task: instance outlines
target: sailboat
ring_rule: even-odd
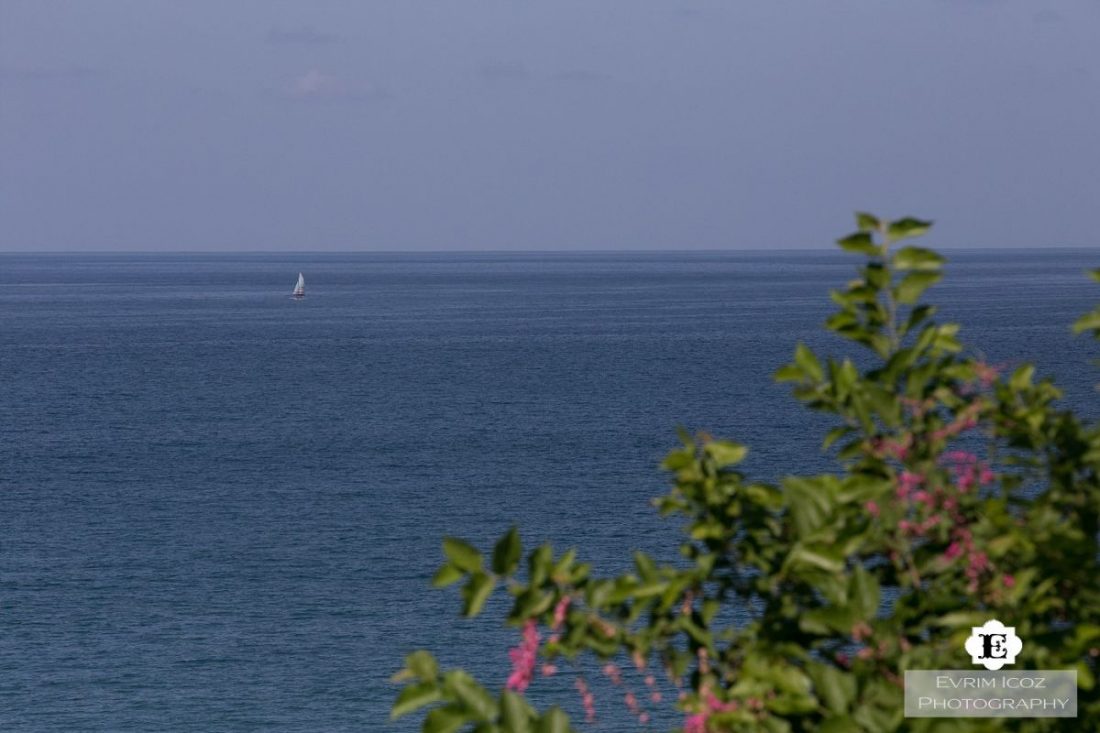
[[[295,298],[300,298],[304,297],[305,293],[304,286],[304,277],[302,273],[299,273],[298,277],[297,282],[291,295]]]

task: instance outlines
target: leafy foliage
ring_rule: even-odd
[[[515,650],[509,688],[492,694],[460,670],[441,674],[427,652],[412,653],[398,679],[406,683],[393,709],[394,718],[430,706],[423,728],[427,733],[553,731],[573,730],[560,708],[539,713],[522,698],[536,651],[544,660],[629,659],[641,669],[657,664],[685,694],[679,702],[686,731],[839,731],[1100,730],[1100,695],[1096,679],[1100,634],[1100,430],[1056,404],[1061,392],[1025,365],[1006,375],[965,352],[955,324],[939,324],[921,296],[941,278],[944,258],[927,248],[895,245],[927,231],[931,223],[907,217],[890,223],[860,212],[857,232],[838,241],[841,248],[864,258],[855,280],[831,295],[839,309],[825,322],[828,330],[868,350],[870,359],[822,359],[803,344],[776,374],[806,406],[836,418],[822,444],[836,455],[837,473],[787,477],[778,485],[754,481],[737,469],[748,449],[735,443],[687,434],[662,464],[674,479],[672,490],[656,502],[660,512],[684,520],[683,562],[668,565],[636,552],[633,572],[616,577],[596,577],[573,549],[557,556],[547,544],[529,551],[521,578],[522,543],[514,527],[496,544],[488,568],[478,550],[457,539],[444,540],[446,563],[435,577],[436,586],[462,582],[463,614],[477,616],[492,591],[503,586],[513,599],[508,622],[524,628],[525,650]],[[1077,670],[1080,717],[1073,719],[903,719],[903,670],[971,666],[962,646],[972,627],[994,617],[1011,624],[1027,642],[1017,667]],[[1100,337],[1099,309],[1075,325]],[[543,645],[537,627],[551,632]]]

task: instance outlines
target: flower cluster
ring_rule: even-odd
[[[512,671],[506,682],[506,688],[519,692],[524,692],[531,682],[536,662],[540,639],[535,620],[528,620],[523,627],[521,644],[509,651],[509,656],[512,662]]]
[[[700,711],[689,714],[684,721],[684,733],[706,733],[707,720],[716,713],[731,712],[740,709],[737,701],[722,702],[713,693],[706,691]],[[753,699],[752,703],[757,703]],[[758,707],[754,704],[753,707]]]
[[[992,468],[972,452],[953,449],[942,454],[938,462],[947,472],[947,480],[937,479],[937,471],[925,474],[907,467],[898,471],[894,496],[901,504],[903,516],[896,524],[901,535],[910,539],[926,538],[934,529],[942,527],[949,541],[942,558],[949,563],[961,558],[965,559],[968,591],[976,592],[981,575],[991,568],[988,556],[976,546],[969,521],[959,501],[962,497],[994,482],[997,476]],[[955,436],[978,425],[980,403],[972,402],[965,407],[945,426],[932,432],[931,437],[935,441]],[[906,461],[914,442],[913,433],[907,433],[899,438],[886,438],[875,441],[871,448],[876,456]],[[882,510],[877,502],[867,501],[864,508],[874,518],[880,517]],[[991,367],[982,372],[983,381],[996,374]],[[927,405],[920,405],[922,413],[931,408]],[[1005,583],[1010,587],[1014,581],[1009,577]],[[910,514],[910,509],[917,509],[915,515]]]
[[[581,697],[582,704],[585,711],[586,721],[593,722],[596,716],[595,711],[594,696],[583,677],[578,676],[575,683],[576,688]]]

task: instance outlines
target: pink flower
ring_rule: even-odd
[[[982,386],[988,388],[994,383],[999,375],[999,369],[997,366],[989,365],[983,362],[977,362],[974,366],[976,375]]]
[[[897,492],[898,499],[906,499],[912,491],[923,482],[924,476],[907,471],[903,471],[899,477]]]
[[[957,450],[944,453],[944,459],[958,464],[972,464],[977,462],[977,457],[972,453],[966,451]]]
[[[878,517],[880,513],[879,507],[876,502],[872,501],[868,501],[865,505],[867,512],[873,517]]]
[[[908,453],[908,446],[902,442],[891,441],[886,443],[886,450],[900,461],[904,461]]]
[[[711,693],[708,693],[706,704],[710,711],[715,712],[729,712],[737,710],[738,706],[737,701],[723,702]]]
[[[706,733],[706,726],[707,714],[703,713],[698,713],[687,716],[685,720],[684,725],[684,733]]]
[[[947,560],[952,560],[962,554],[963,548],[958,542],[952,542],[945,551],[944,556]]]
[[[566,618],[566,614],[571,602],[571,596],[563,596],[558,602],[554,608],[553,619],[551,628],[556,631],[562,627]]]
[[[583,707],[584,707],[587,721],[591,722],[595,720],[594,696],[591,692],[584,678],[578,677],[575,682],[575,686],[581,697]]]
[[[1006,587],[1010,588],[1014,587],[1015,583],[1015,579],[1013,575],[1007,574],[1003,576],[1003,582]]]
[[[541,669],[542,675],[546,677],[552,676],[557,673],[558,670],[556,666],[552,664],[544,664]]]
[[[539,636],[535,620],[528,620],[523,627],[521,644],[509,651],[509,655],[513,666],[512,671],[506,683],[506,689],[524,692],[532,680],[539,644]]]

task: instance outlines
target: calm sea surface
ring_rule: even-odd
[[[839,253],[350,255],[0,255],[0,731],[405,731],[414,724],[385,722],[396,689],[387,680],[409,650],[429,646],[445,664],[465,663],[491,686],[504,682],[515,632],[500,625],[502,603],[477,622],[458,621],[456,592],[429,590],[442,535],[452,532],[486,544],[515,521],[527,540],[581,545],[599,571],[619,571],[634,547],[674,560],[677,523],[658,519],[647,504],[666,487],[656,462],[674,443],[677,424],[735,438],[753,446],[748,468],[762,477],[825,468],[818,449],[822,417],[806,414],[770,377],[800,338],[828,352],[850,348],[820,332],[829,289],[852,278],[853,260]],[[1087,252],[955,252],[946,282],[931,292],[993,363],[1033,359],[1066,388],[1069,402],[1095,414],[1093,343],[1071,337],[1067,326],[1100,296],[1081,272],[1100,260]],[[571,673],[536,681],[531,694],[576,708]],[[631,729],[620,702],[599,699],[602,731]],[[298,303],[287,296],[299,271],[304,272],[309,296]]]

